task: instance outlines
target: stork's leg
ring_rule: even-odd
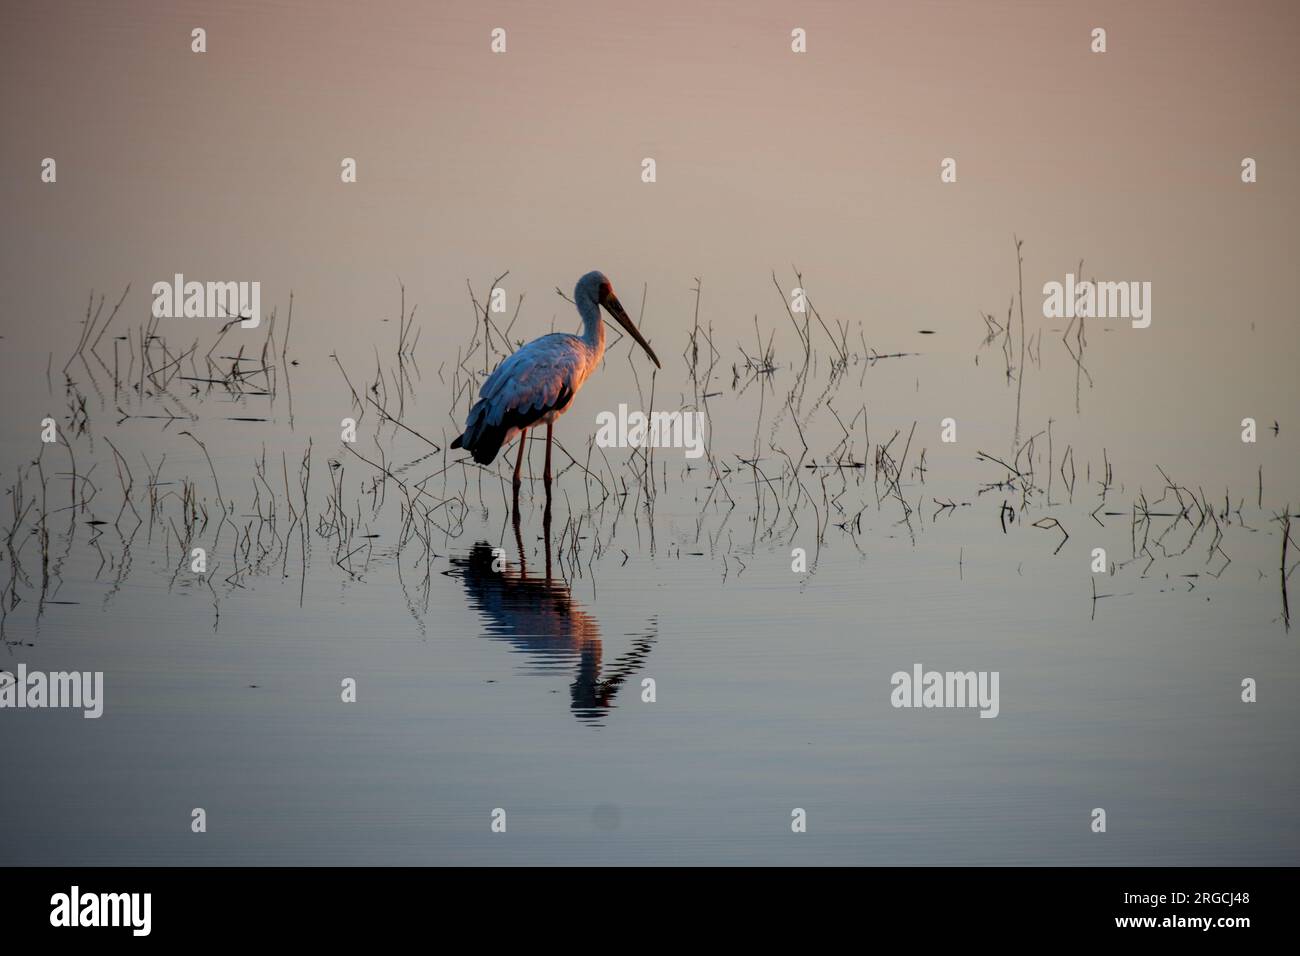
[[[519,438],[519,448],[513,478],[513,492],[516,505],[518,501],[518,497],[521,485],[521,470],[525,452],[527,436],[526,430],[521,430]]]
[[[552,433],[553,423],[548,421],[546,433],[546,444],[544,474],[543,478],[548,498],[552,482],[551,463]]]
[[[543,517],[544,524],[548,538],[551,518],[551,487],[552,483],[551,464],[551,451],[553,423],[547,422],[547,431],[546,448],[543,480],[545,488],[545,499]]]

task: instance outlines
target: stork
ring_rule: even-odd
[[[546,424],[546,449],[543,479],[549,501],[551,482],[551,446],[554,421],[570,407],[579,389],[601,360],[605,349],[605,332],[600,310],[602,306],[646,352],[657,368],[662,367],[655,353],[628,316],[604,274],[594,270],[578,279],[573,298],[583,324],[583,334],[551,333],[530,342],[504,360],[483,384],[477,402],[470,408],[464,432],[451,443],[452,448],[466,448],[478,464],[490,464],[504,445],[517,435],[520,439],[513,480],[513,490],[517,504],[527,430],[542,423]]]

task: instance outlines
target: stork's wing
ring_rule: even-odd
[[[531,342],[504,360],[485,382],[480,391],[480,404],[485,404],[487,424],[501,424],[509,413],[521,420],[530,423],[546,412],[566,403],[573,393],[578,373],[585,357],[575,336],[554,332]]]
[[[451,446],[469,449],[478,463],[489,464],[513,431],[531,426],[549,412],[567,406],[581,380],[587,357],[585,349],[574,335],[554,333],[533,341],[505,359],[485,382],[480,391],[480,397],[470,411],[465,431]]]

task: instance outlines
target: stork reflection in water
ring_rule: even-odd
[[[635,638],[629,651],[607,666],[603,662],[603,644],[597,619],[573,599],[567,581],[553,574],[549,520],[545,521],[545,577],[529,576],[516,508],[514,527],[519,564],[499,571],[493,570],[494,550],[487,542],[477,542],[466,557],[451,557],[452,574],[461,578],[473,608],[485,618],[487,634],[506,641],[529,658],[541,673],[577,665],[571,686],[571,710],[577,719],[599,726],[624,682],[643,665],[655,641],[656,624],[652,621],[649,633]]]

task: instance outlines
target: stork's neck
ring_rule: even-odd
[[[578,308],[583,324],[582,340],[594,353],[598,360],[605,348],[605,331],[598,304],[589,300],[583,300],[578,303]]]

